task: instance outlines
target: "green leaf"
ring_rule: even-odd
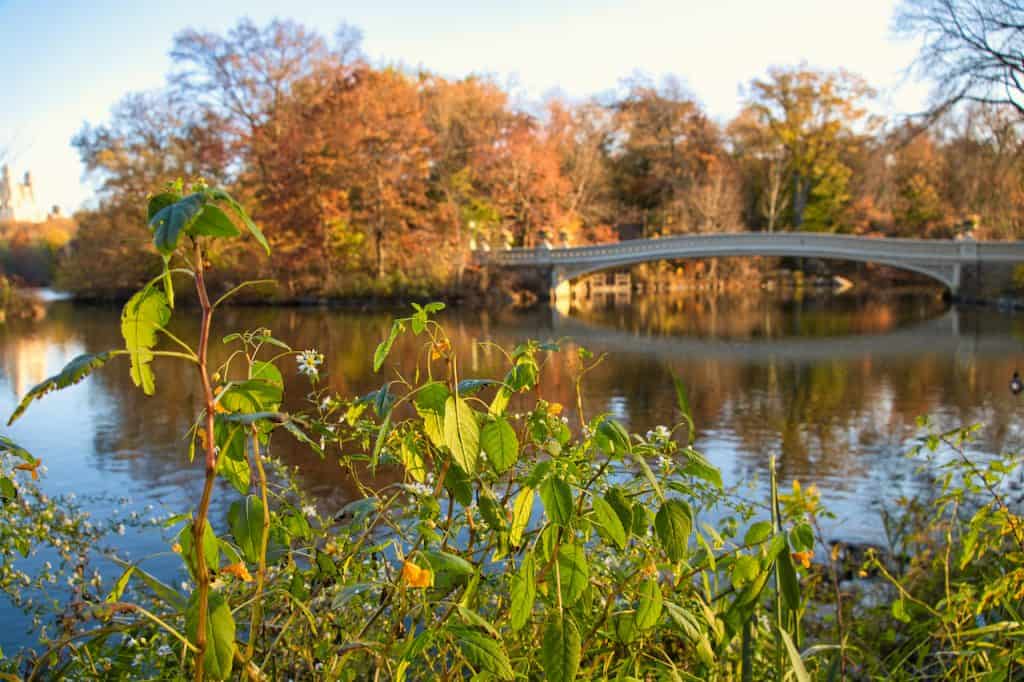
[[[108,603],[120,601],[126,589],[130,579],[135,570],[135,565],[129,565],[119,578],[105,600]]]
[[[451,633],[465,657],[476,670],[489,672],[500,680],[513,680],[514,676],[510,662],[503,646],[499,641],[483,634],[471,628],[449,624],[446,629]]]
[[[706,460],[703,456],[691,449],[687,449],[686,454],[689,462],[682,468],[682,473],[693,477],[702,479],[710,483],[720,490],[723,488],[723,484],[720,471]]]
[[[235,646],[235,624],[230,608],[222,595],[212,591],[208,596],[208,604],[206,624],[206,649],[204,655],[204,670],[210,678],[216,680],[223,680],[229,677],[232,669]],[[198,592],[194,592],[185,613],[187,635],[194,644],[197,640],[199,607]]]
[[[660,586],[657,579],[653,577],[647,579],[640,588],[640,601],[636,614],[636,627],[641,630],[646,630],[654,627],[660,618],[662,612],[663,598]]]
[[[776,559],[777,575],[784,602],[788,608],[795,611],[800,607],[800,591],[799,584],[793,564],[792,559],[788,551],[781,551]]]
[[[673,381],[675,389],[677,401],[677,405],[680,411],[692,430],[693,426],[692,412],[688,396],[688,392],[685,385],[679,377],[673,375]]]
[[[225,478],[239,493],[244,495],[249,492],[251,480],[251,472],[250,465],[247,459],[240,459],[224,455],[220,455],[217,461],[217,473]],[[243,444],[244,442],[244,431],[243,433]]]
[[[467,583],[476,572],[474,566],[463,558],[451,553],[439,551],[422,551],[434,574],[434,587],[444,593],[448,593],[453,589]]]
[[[905,600],[901,598],[900,599],[894,600],[891,606],[891,612],[893,617],[897,620],[904,623],[909,623],[911,619],[910,615],[907,613]]]
[[[203,554],[207,570],[216,572],[220,566],[220,552],[217,538],[208,520],[204,525],[203,532]],[[181,555],[191,575],[195,579],[197,558],[194,551],[193,532],[193,521],[183,527],[176,538],[181,548]]]
[[[181,232],[187,231],[198,216],[204,205],[204,196],[200,193],[194,193],[172,204],[165,206],[155,213],[149,221],[149,225],[154,233],[154,243],[157,249],[161,254],[168,255],[175,251]]]
[[[152,220],[157,213],[164,208],[173,204],[181,200],[182,198],[181,194],[177,192],[164,192],[152,196],[148,201],[147,210],[147,223]]]
[[[627,454],[632,451],[631,443],[628,434],[621,424],[614,420],[606,417],[601,419],[596,429],[595,434],[600,448],[610,455],[617,455],[621,456]]]
[[[567,606],[574,604],[582,594],[589,582],[589,569],[583,548],[574,544],[563,544],[559,546],[557,560],[559,572],[559,578],[563,603]]]
[[[149,589],[164,603],[175,610],[180,611],[186,608],[186,600],[181,594],[138,566],[124,561],[116,557],[110,559],[123,568],[134,567],[134,575],[138,576]]]
[[[535,565],[533,554],[529,553],[524,557],[519,571],[511,578],[511,599],[510,616],[511,626],[514,631],[519,630],[528,623],[532,612],[536,594],[535,573]]]
[[[524,487],[520,489],[513,506],[513,515],[509,542],[514,547],[520,547],[522,540],[522,536],[528,525],[530,520],[534,499],[534,490],[529,487]]]
[[[620,517],[609,501],[595,495],[592,498],[592,506],[598,525],[605,535],[621,549],[625,548],[627,541],[627,534]]]
[[[524,392],[532,388],[536,385],[538,373],[538,368],[536,362],[531,358],[521,358],[506,375],[504,382],[512,392]]]
[[[503,473],[516,463],[519,455],[519,443],[515,431],[505,418],[499,416],[485,425],[481,432],[480,440],[481,446],[495,472],[499,474]]]
[[[373,371],[377,372],[383,364],[400,332],[404,330],[404,325],[402,320],[394,320],[391,327],[388,335],[377,347],[374,353],[373,364]]]
[[[675,562],[683,559],[687,555],[688,540],[692,527],[692,512],[688,504],[678,499],[667,499],[661,506],[655,517],[655,528],[658,538],[670,559]]]
[[[813,550],[814,542],[813,530],[809,524],[805,523],[798,523],[791,531],[789,535],[791,544],[794,551],[798,552],[803,551],[809,551]]]
[[[152,395],[155,390],[155,380],[150,364],[154,356],[152,350],[157,342],[157,331],[165,326],[170,319],[171,313],[166,297],[161,291],[148,287],[131,297],[122,310],[121,323],[121,330],[131,361],[131,377],[135,385],[142,387],[145,394]]]
[[[629,501],[620,487],[613,486],[609,489],[604,498],[611,505],[619,519],[627,537],[631,530],[633,522],[633,512]]]
[[[801,656],[788,632],[781,628],[779,631],[789,658],[793,670],[798,682],[811,682],[811,678],[803,663]]]
[[[480,433],[474,412],[463,399],[453,396],[449,396],[445,403],[444,422],[444,430],[445,444],[449,449],[456,464],[465,472],[470,475],[476,473],[480,447]]]
[[[541,483],[540,494],[548,518],[557,525],[564,526],[569,523],[573,515],[573,498],[570,486],[558,477],[552,477]]]
[[[231,504],[228,513],[228,523],[235,542],[242,551],[244,558],[251,563],[257,563],[260,557],[263,539],[264,508],[261,500],[252,494],[241,500],[237,500]]]
[[[279,406],[283,397],[282,384],[273,383],[274,376],[270,375],[268,379],[260,378],[253,378],[232,383],[221,395],[219,401],[220,405],[231,412],[244,413],[252,413],[266,411],[275,411]],[[269,370],[262,370],[269,374]]]
[[[37,460],[29,452],[7,437],[0,434],[0,453],[6,453],[28,463],[33,463]]]
[[[240,231],[223,211],[214,205],[205,205],[199,215],[187,231],[188,234],[195,236],[224,237],[234,237],[239,235]]]
[[[416,409],[424,422],[424,430],[431,442],[437,447],[443,447],[445,443],[444,436],[444,424],[445,404],[450,395],[449,391],[446,386],[439,382],[430,382],[425,384],[418,390],[414,401]]]
[[[740,555],[735,560],[732,567],[730,576],[733,584],[737,589],[741,588],[752,581],[757,578],[761,570],[761,564],[757,558],[747,555]]]
[[[96,354],[82,354],[73,359],[57,374],[46,379],[28,391],[10,417],[8,421],[8,426],[12,425],[24,412],[31,403],[51,392],[69,387],[80,382],[110,359],[112,353],[106,352]]]
[[[460,396],[470,396],[480,391],[483,387],[491,385],[502,385],[502,382],[491,379],[466,379],[459,382],[457,386],[457,391]]]
[[[547,682],[575,682],[581,658],[581,639],[579,631],[571,619],[563,615],[557,615],[550,619],[543,633],[541,655],[541,663],[545,678]]]
[[[215,189],[210,191],[210,196],[213,200],[225,202],[242,222],[248,230],[265,251],[268,255],[272,251],[265,237],[259,227],[255,224],[241,205],[224,190]]]
[[[753,524],[747,531],[744,537],[744,545],[754,545],[762,542],[772,535],[772,526],[770,521],[761,521]]]

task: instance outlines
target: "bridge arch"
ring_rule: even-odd
[[[693,260],[709,258],[748,257],[797,257],[867,263],[885,266],[922,275],[942,285],[952,293],[956,293],[960,283],[960,267],[945,265],[933,265],[913,263],[870,257],[859,258],[850,256],[794,254],[780,253],[776,254],[723,252],[714,254],[700,254],[684,253],[677,255],[668,254],[655,257],[646,257],[624,258],[617,262],[604,264],[593,264],[574,266],[555,266],[552,270],[551,286],[553,290],[579,278],[605,271],[648,263],[675,260]]]

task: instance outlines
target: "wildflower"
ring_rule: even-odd
[[[243,561],[225,566],[221,569],[219,573],[230,575],[246,583],[251,582],[253,579]]]
[[[42,463],[40,459],[35,459],[34,461],[16,465],[14,468],[15,470],[26,471],[30,473],[33,480],[35,481],[39,480],[39,469]]]
[[[315,518],[317,515],[317,511],[314,505],[309,504],[302,506],[301,510],[304,515],[311,518]]]
[[[811,564],[811,560],[813,557],[813,552],[809,550],[804,550],[806,551],[796,552],[791,554],[793,560],[798,562],[805,568],[810,568]]]
[[[659,455],[658,460],[659,464],[663,469],[668,470],[672,468],[673,462],[671,458],[665,455]]]
[[[666,426],[662,425],[657,425],[654,431],[655,435],[659,438],[667,440],[671,434],[669,430]]]
[[[158,648],[156,653],[160,657],[167,657],[173,654],[172,648],[168,644],[163,644]]]
[[[319,377],[319,368],[323,362],[323,355],[314,349],[303,351],[297,355],[296,359],[299,373],[314,379]]]
[[[431,487],[423,483],[414,482],[406,486],[409,491],[415,495],[420,496],[432,495],[433,491]]]
[[[549,415],[553,416],[557,416],[561,414],[563,410],[563,406],[559,403],[550,403],[547,407],[547,411]]]
[[[409,561],[405,561],[402,568],[401,575],[402,580],[407,586],[411,587],[422,588],[433,586],[433,572],[428,568],[422,568],[415,564]]]

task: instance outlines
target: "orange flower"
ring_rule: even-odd
[[[247,568],[243,562],[238,562],[226,566],[220,569],[220,573],[230,575],[244,582],[252,582],[253,579]]]
[[[433,572],[428,568],[422,568],[415,564],[407,560],[403,565],[401,576],[404,583],[410,587],[420,588],[424,588],[433,586]]]
[[[813,552],[809,550],[792,553],[793,560],[798,562],[805,568],[810,568],[811,564],[811,560],[813,557]]]
[[[563,410],[563,406],[559,403],[550,403],[547,408],[548,414],[552,416],[556,416],[561,414]]]
[[[451,349],[450,343],[445,339],[442,340],[432,345],[431,358],[435,360],[440,358],[449,353]]]
[[[37,459],[32,462],[16,465],[13,469],[30,472],[32,479],[36,481],[39,479],[38,469],[42,463],[41,459]]]
[[[171,548],[173,552],[180,554],[182,551],[182,546],[178,543],[174,543]]]

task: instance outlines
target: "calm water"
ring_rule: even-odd
[[[1024,368],[1024,317],[974,309],[947,309],[933,292],[872,298],[840,296],[786,302],[768,299],[669,302],[639,301],[624,306],[600,301],[567,315],[546,309],[525,314],[458,311],[441,316],[459,352],[462,376],[499,377],[505,370],[501,353],[478,342],[493,341],[508,347],[526,339],[567,339],[568,351],[577,343],[610,356],[588,378],[585,403],[587,416],[608,411],[632,430],[642,432],[674,419],[673,372],[687,382],[699,432],[697,447],[721,468],[727,484],[764,479],[769,456],[779,456],[782,481],[818,484],[824,503],[838,515],[827,532],[850,541],[878,540],[877,504],[925,485],[903,454],[914,434],[915,417],[930,413],[945,427],[983,421],[978,451],[990,453],[1024,447],[1019,401],[1006,388],[1014,368]],[[75,492],[99,518],[113,510],[145,512],[145,505],[173,512],[190,507],[201,487],[200,465],[189,465],[183,435],[200,405],[193,374],[169,364],[157,365],[157,397],[144,397],[130,382],[126,363],[114,363],[81,384],[37,402],[7,434],[44,460],[49,470],[43,484],[50,493]],[[243,308],[223,311],[218,332],[267,326],[298,348],[316,348],[326,355],[327,383],[340,394],[360,394],[377,388],[384,380],[371,372],[369,357],[390,323],[390,314],[291,309]],[[54,302],[41,323],[0,325],[0,413],[7,416],[25,391],[78,354],[119,346],[119,310]],[[352,491],[336,464],[299,451],[281,437],[277,453],[301,468],[304,483],[328,510],[351,498]],[[546,399],[574,405],[571,371],[564,362],[554,362],[540,387]],[[112,540],[119,550],[136,557],[167,550],[158,533],[130,529]],[[177,557],[164,555],[149,566],[171,578],[181,564]],[[398,344],[391,358],[411,368],[417,344]],[[0,645],[9,648],[24,640],[11,628],[3,628]],[[197,326],[181,320],[172,329],[180,337],[195,338]],[[13,614],[0,610],[0,620],[10,624]]]

